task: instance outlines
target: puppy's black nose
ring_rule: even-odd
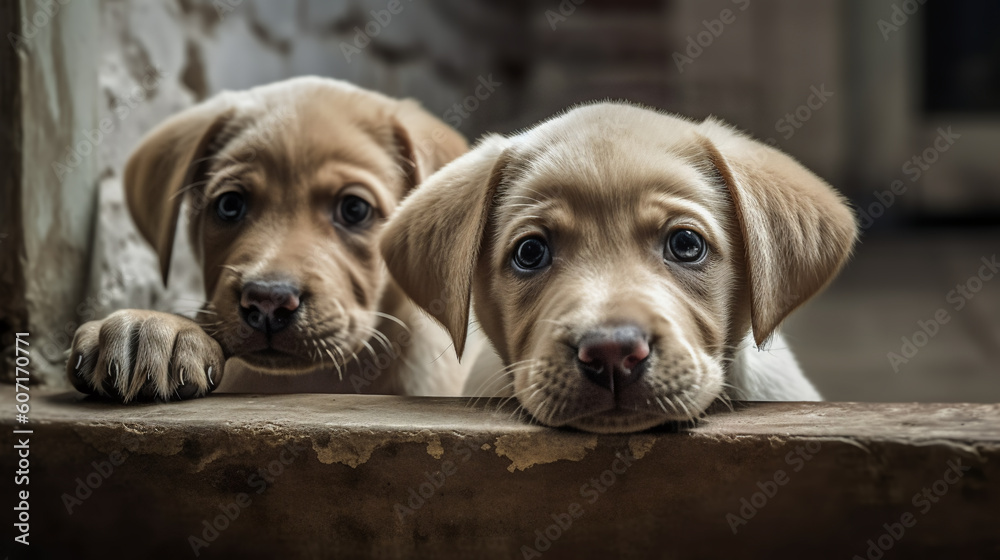
[[[240,315],[244,322],[254,329],[269,334],[275,333],[285,328],[293,322],[300,305],[300,292],[298,288],[288,283],[274,282],[249,282],[243,286],[240,302]]]
[[[646,368],[646,360],[650,353],[648,337],[639,327],[630,325],[598,329],[584,335],[580,342],[577,355],[579,369],[590,381],[613,392],[633,383],[641,377]]]

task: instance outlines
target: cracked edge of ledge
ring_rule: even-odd
[[[83,441],[104,454],[122,450],[144,455],[174,456],[184,454],[193,438],[199,440],[201,452],[190,456],[194,471],[199,472],[216,460],[227,456],[258,451],[261,444],[273,448],[295,443],[311,446],[321,464],[341,464],[355,468],[367,463],[378,449],[397,443],[424,444],[427,455],[440,460],[446,451],[441,438],[473,439],[482,444],[482,450],[492,450],[498,457],[508,459],[508,472],[524,471],[535,466],[562,461],[581,461],[598,446],[599,436],[595,434],[568,434],[564,432],[544,430],[520,431],[512,433],[493,432],[463,433],[454,429],[439,431],[428,429],[408,431],[392,431],[344,429],[298,431],[287,425],[269,422],[226,426],[218,431],[204,425],[192,430],[177,430],[167,426],[146,424],[139,422],[100,422],[68,427]],[[1000,444],[938,437],[921,438],[901,437],[877,438],[836,435],[750,434],[688,433],[688,437],[695,437],[707,443],[725,444],[761,441],[774,448],[799,440],[813,440],[851,445],[869,454],[872,445],[897,443],[914,446],[944,446],[960,454],[985,460],[981,455],[1000,452]],[[629,452],[637,459],[647,455],[662,436],[655,434],[625,435]]]

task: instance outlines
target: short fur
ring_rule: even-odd
[[[713,118],[699,123],[623,103],[599,103],[578,107],[513,137],[485,136],[472,151],[444,167],[404,202],[384,232],[380,248],[399,286],[449,330],[461,355],[471,300],[483,330],[507,367],[479,386],[510,388],[526,411],[545,424],[603,432],[628,432],[698,416],[717,398],[804,400],[820,399],[775,331],[785,317],[829,283],[848,258],[856,237],[855,218],[841,197],[826,183],[785,154],[753,140]],[[640,325],[649,336],[648,372],[636,383],[615,394],[586,380],[577,367],[577,347],[585,332],[620,322]],[[678,227],[695,230],[705,238],[710,250],[703,264],[687,266],[663,258],[667,235]],[[514,271],[510,261],[516,242],[530,236],[545,237],[552,251],[552,266],[528,275]],[[771,338],[771,351],[754,349]]]
[[[463,137],[412,102],[397,100],[335,80],[307,76],[239,92],[224,92],[167,120],[145,138],[128,161],[124,179],[128,205],[141,233],[157,251],[164,283],[168,276],[174,235],[184,199],[189,209],[186,219],[195,255],[201,261],[208,303],[195,321],[164,313],[127,309],[79,328],[66,371],[78,389],[127,401],[140,397],[164,399],[202,396],[219,385],[225,371],[225,390],[265,392],[308,391],[452,395],[460,393],[465,374],[452,357],[434,361],[449,346],[447,335],[421,315],[386,273],[376,245],[382,222],[393,213],[399,201],[430,174],[468,149]],[[238,315],[242,287],[252,281],[284,281],[301,287],[302,302],[294,325],[270,335],[249,328]],[[350,194],[369,201],[376,213],[370,225],[352,230],[335,220],[338,202]],[[217,218],[215,203],[226,192],[240,191],[248,202],[247,217],[236,225]]]

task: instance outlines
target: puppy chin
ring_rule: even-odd
[[[618,409],[598,413],[574,419],[565,423],[566,426],[589,432],[605,434],[619,434],[643,431],[671,422],[686,422],[696,419],[708,406],[693,410],[689,404],[690,416],[683,414],[668,414],[661,412],[638,411]]]
[[[323,365],[308,358],[296,356],[268,349],[266,350],[234,355],[232,358],[255,370],[268,374],[291,375],[296,375],[310,373],[322,369]]]
[[[680,421],[684,418],[675,418],[661,414],[620,410],[614,410],[580,418],[567,422],[567,426],[588,432],[606,434],[616,434],[636,432],[650,429],[671,421]]]

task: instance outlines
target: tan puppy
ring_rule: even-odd
[[[601,103],[576,108],[513,137],[486,136],[472,151],[439,171],[403,204],[384,232],[381,247],[390,271],[408,294],[449,330],[461,355],[471,294],[481,326],[506,366],[493,388],[509,383],[524,409],[544,424],[604,432],[628,432],[695,417],[722,396],[753,400],[818,400],[818,396],[780,340],[772,353],[753,349],[773,336],[784,317],[825,286],[846,261],[855,239],[855,221],[843,199],[821,180],[785,154],[754,141],[712,118],[699,123],[626,104]]]
[[[225,364],[226,389],[237,391],[319,391],[450,395],[460,392],[464,376],[453,357],[433,362],[451,343],[440,327],[402,323],[421,316],[386,274],[376,243],[381,224],[394,211],[398,201],[433,171],[468,150],[464,138],[410,101],[399,101],[335,80],[309,77],[294,79],[241,92],[225,92],[164,122],[147,136],[129,160],[125,173],[126,200],[141,233],[158,251],[164,283],[167,279],[174,237],[183,199],[188,203],[187,225],[195,254],[201,262],[208,301],[197,321],[153,311],[125,310],[82,326],[76,333],[67,371],[77,389],[126,401],[138,398],[185,398],[202,396],[220,384]]]

